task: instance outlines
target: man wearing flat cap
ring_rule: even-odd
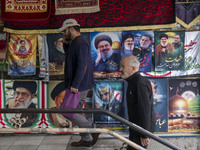
[[[114,52],[112,48],[112,40],[109,35],[103,34],[101,34],[97,36],[94,41],[95,48],[97,49],[97,54],[98,56],[96,60],[95,61],[95,71],[108,72],[108,73],[113,72],[119,72],[120,64],[120,55]]]
[[[9,100],[7,107],[8,108],[36,108],[35,104],[32,101],[32,100],[35,96],[36,91],[37,89],[37,85],[35,81],[14,81],[13,84],[14,95],[14,99]],[[28,127],[32,126],[35,121],[37,117],[37,114],[31,113],[33,114],[21,114],[20,118],[24,118],[24,122],[23,123],[18,126],[20,127]]]
[[[173,55],[173,54],[175,51],[175,49],[173,45],[169,43],[168,42],[168,35],[166,34],[161,34],[160,37],[160,43],[161,44],[157,45],[156,49],[156,53],[155,54],[156,60],[160,60],[158,62],[160,63],[164,61],[166,57],[168,57],[172,55]]]
[[[59,109],[61,104],[63,101],[63,100],[65,93],[65,83],[63,82],[61,82],[57,84],[54,88],[51,93],[51,97],[53,101],[54,99],[56,107],[55,108]],[[52,113],[51,115],[50,113],[50,118],[51,118],[55,126],[57,127],[64,128],[62,127],[67,128],[71,125],[70,124],[69,120],[64,117],[63,115],[56,113]]]

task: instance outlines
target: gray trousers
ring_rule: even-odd
[[[92,128],[94,127],[93,123],[92,123],[87,120],[83,114],[77,113],[76,113],[74,117],[75,118],[71,118],[67,117],[67,119],[68,119],[75,124],[79,126],[79,128]],[[84,91],[80,92],[79,105],[78,104],[77,108],[82,108],[82,106],[81,101],[85,99],[89,90]],[[91,141],[92,139],[92,138],[91,134],[85,133],[80,133],[81,139],[81,140],[86,141]]]

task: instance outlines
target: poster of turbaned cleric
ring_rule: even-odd
[[[121,81],[95,81],[94,92],[94,109],[98,109],[110,111],[111,112],[122,117],[124,117],[124,110],[123,91],[123,82]],[[98,124],[119,124],[120,122],[109,116],[104,114],[94,114],[94,122]]]
[[[64,74],[64,68],[65,54],[63,44],[63,34],[61,33],[56,33],[52,34],[47,34],[47,38],[46,38],[48,50],[48,56],[45,57],[49,57],[49,74],[52,75],[59,75]],[[42,52],[44,53],[45,51],[43,50]]]
[[[170,79],[169,82],[169,111],[168,128],[169,132],[184,132],[193,131],[195,132],[200,131],[200,97],[199,93],[200,85],[200,80],[198,79]]]
[[[127,55],[132,55],[137,56],[140,62],[140,72],[151,72],[152,56],[152,50],[153,36],[153,32],[151,31],[123,31],[122,34],[122,46],[121,48],[122,54],[121,56],[122,58]]]
[[[121,76],[120,75],[119,70],[120,72],[121,49],[121,32],[93,32],[89,35],[91,35],[91,53],[92,59],[94,66],[94,77],[97,78],[117,77]]]
[[[59,109],[65,95],[65,92],[66,90],[64,82],[60,81],[50,81],[49,84],[49,102],[48,102],[50,110],[51,109],[55,109],[53,108]],[[48,122],[50,123],[50,127],[57,128],[67,128],[72,127],[72,122],[70,122],[67,118],[62,115],[58,113],[49,113],[48,118]]]
[[[8,73],[10,75],[34,75],[36,72],[36,52],[37,36],[35,35],[17,35],[11,34],[10,37],[9,45],[9,49],[8,66],[9,64]]]
[[[154,35],[155,43],[155,71],[159,71],[178,70],[184,70],[185,68],[185,63],[184,48],[185,32],[183,31],[172,31],[174,32],[168,31],[163,31],[161,32],[155,32],[155,37]]]
[[[156,117],[156,131],[154,132],[168,132],[168,80],[165,78],[149,78],[150,81],[152,86],[153,96],[153,102],[154,110]]]
[[[8,108],[12,109],[25,108],[29,109],[40,108],[40,101],[39,82],[37,81],[32,81],[12,80],[1,80],[2,93],[1,108]],[[28,128],[36,128],[40,127],[38,125],[40,121],[40,114],[34,113],[5,113],[0,115],[2,115],[2,120],[3,120],[0,124],[1,128],[17,128],[15,129],[27,127]]]

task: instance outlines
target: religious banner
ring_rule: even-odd
[[[193,25],[199,21],[200,17],[200,5],[199,0],[176,0],[176,21],[182,25],[183,27],[188,28],[192,27]]]
[[[153,32],[151,31],[123,31],[122,34],[122,45],[121,49],[122,55],[121,54],[122,60],[125,55],[132,55],[137,56],[140,62],[140,67],[139,71],[142,72],[149,72],[151,71],[151,67],[152,61],[151,62],[152,54]]]
[[[152,86],[153,94],[154,103],[153,101],[154,109],[154,111],[156,115],[156,131],[154,132],[168,132],[168,93],[168,80],[165,78],[149,78],[150,81]]]
[[[93,32],[89,35],[91,35],[91,53],[92,59],[94,66],[94,77],[97,78],[117,77],[121,76],[120,75],[120,70],[121,50],[121,32]]]
[[[169,113],[168,128],[169,132],[181,132],[196,131],[200,131],[200,94],[199,96],[200,83],[199,79],[170,79],[169,82]]]
[[[1,80],[1,97],[0,108],[28,108],[26,109],[40,108],[40,97],[39,82],[35,81],[30,81],[10,80]],[[4,128],[16,128],[16,129],[25,127],[34,128],[38,128],[38,123],[40,119],[40,114],[30,113],[6,113],[0,115],[0,126]]]
[[[50,17],[50,12],[51,0],[33,0],[35,1],[26,0],[20,1],[22,0],[3,0],[1,1],[2,7],[2,11],[1,9],[2,15],[1,13],[3,22],[4,21],[18,22],[26,23],[27,25],[27,21],[35,21],[33,22],[40,21],[48,21],[49,15]]]
[[[124,117],[124,109],[123,90],[123,82],[121,81],[95,81],[94,92],[94,109],[99,109],[106,110],[112,112],[117,115]],[[108,125],[115,124],[120,124],[120,122],[107,115],[103,114],[94,114],[94,122],[98,124],[104,124]]]
[[[35,35],[16,35],[12,34],[10,37],[9,48],[9,54],[8,59],[9,69],[8,74],[11,75],[32,75],[36,73],[36,52],[37,40],[37,36]]]
[[[85,13],[92,13],[100,11],[99,4],[99,0],[66,0],[68,1],[64,0],[55,0],[55,7],[56,11],[55,14],[58,15],[70,14]]]
[[[185,32],[181,31],[175,31],[171,32],[167,31],[164,31],[160,32],[155,32],[155,71],[159,71],[176,70],[184,70],[185,68],[184,64],[185,60],[184,50],[184,46]]]
[[[65,20],[69,18],[76,19],[81,26],[81,32],[108,31],[114,31],[131,30],[135,30],[154,29],[175,27],[175,0],[162,0],[164,1],[156,0],[150,0],[146,1],[140,0],[122,0],[124,1],[119,0],[115,0],[115,2],[111,1],[104,0],[100,0],[100,11],[95,13],[83,13],[79,14],[59,15],[55,15],[55,6],[52,6],[51,13],[51,17],[49,18],[49,22],[45,23],[41,23],[35,22],[31,24],[14,22],[6,22],[5,25],[6,28],[4,30],[10,33],[18,33],[23,34],[27,32],[26,30],[33,30],[28,32],[37,33],[56,33],[56,29],[60,28]],[[55,29],[51,31],[48,29]],[[42,30],[47,28],[48,30]]]
[[[143,76],[156,77],[165,77],[180,76],[191,75],[195,74],[199,74],[200,72],[200,31],[192,31],[188,32],[185,32],[185,44],[184,48],[185,56],[185,69],[180,71],[170,71],[152,72],[146,72],[142,73]]]

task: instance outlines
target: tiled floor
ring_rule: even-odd
[[[107,134],[100,134],[99,140],[97,142],[93,147],[79,147],[79,148],[70,146],[72,145],[69,144],[74,141],[79,141],[81,137],[77,134],[73,135],[68,135],[48,134],[0,134],[0,150],[120,150],[120,148],[123,142]],[[126,134],[124,137],[127,136]]]

